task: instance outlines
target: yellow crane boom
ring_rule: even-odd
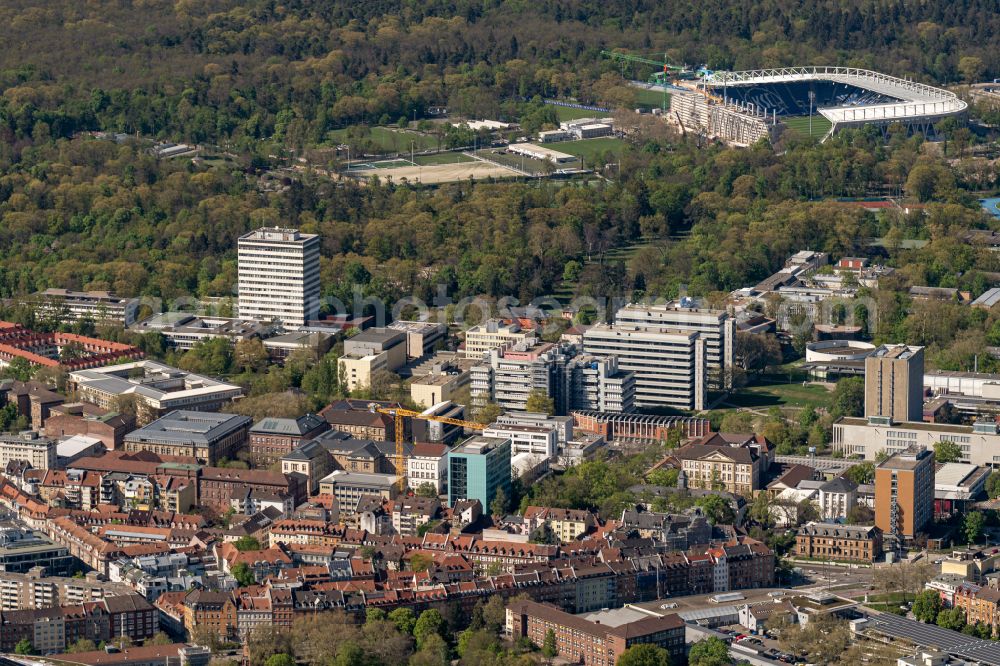
[[[406,486],[406,473],[404,443],[405,437],[405,417],[442,423],[477,430],[484,430],[487,426],[486,424],[460,419],[425,414],[421,412],[404,408],[384,407],[374,403],[369,403],[369,411],[394,417],[395,463],[398,479],[398,488],[401,492]]]

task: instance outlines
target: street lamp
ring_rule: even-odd
[[[815,97],[815,92],[811,90],[808,92],[808,96],[810,104],[809,128],[809,132],[810,138],[812,135],[812,124],[813,108]]]

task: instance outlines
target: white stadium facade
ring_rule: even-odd
[[[843,129],[872,125],[885,129],[892,125],[901,124],[909,131],[932,137],[936,134],[935,125],[944,118],[964,115],[968,105],[951,91],[869,70],[849,67],[813,66],[777,68],[737,72],[714,72],[700,81],[688,92],[675,92],[671,100],[671,118],[685,129],[697,130],[731,143],[747,145],[780,127],[783,118],[819,115],[827,119],[831,125],[824,139]]]

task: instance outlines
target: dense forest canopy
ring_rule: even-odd
[[[601,48],[622,48],[650,54],[664,53],[675,62],[730,69],[809,64],[847,64],[944,84],[1000,73],[1000,13],[995,0],[955,2],[854,1],[802,2],[739,0],[661,2],[545,1],[309,2],[160,0],[82,3],[58,0],[41,5],[24,1],[7,2],[0,10],[0,137],[8,141],[37,133],[64,137],[81,128],[137,132],[190,141],[235,141],[244,147],[273,137],[299,147],[327,142],[329,131],[358,122],[374,123],[421,117],[429,106],[440,105],[477,117],[501,116],[508,100],[537,96],[571,96],[587,102],[612,100],[618,65],[600,57]]]

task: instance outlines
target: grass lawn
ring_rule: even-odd
[[[589,161],[595,154],[608,152],[621,153],[624,148],[624,140],[612,137],[603,137],[601,138],[587,139],[572,141],[561,142],[554,145],[554,149]]]
[[[738,390],[725,402],[729,405],[759,409],[765,409],[773,406],[812,407],[828,407],[833,394],[823,386],[810,384],[803,385],[802,379],[795,376],[799,373],[793,372],[790,382],[788,374],[763,375],[756,384]]]
[[[873,609],[889,612],[902,615],[903,611],[898,607],[908,602],[914,601],[915,595],[901,592],[894,592],[887,594],[870,594],[868,600],[864,605]]]
[[[369,139],[384,152],[409,152],[413,141],[415,150],[424,150],[437,148],[437,140],[432,136],[409,130],[401,130],[396,128],[380,127],[371,127],[363,136]],[[329,131],[328,136],[329,140],[339,142],[348,142],[348,128]]]
[[[554,105],[557,118],[560,122],[574,120],[582,118],[598,118],[609,117],[609,113],[593,111],[568,107]]]
[[[784,121],[789,130],[802,136],[810,136],[809,129],[809,116],[795,116],[785,118]],[[832,125],[830,121],[818,113],[814,113],[812,117],[812,137],[820,138],[825,135]]]
[[[475,159],[464,154],[456,152],[448,152],[429,155],[419,155],[414,158],[415,163],[422,166],[463,163],[476,161]]]
[[[635,106],[649,108],[663,108],[664,104],[664,92],[660,90],[640,89],[635,89]],[[670,98],[669,92],[666,96],[666,107],[669,108]]]

